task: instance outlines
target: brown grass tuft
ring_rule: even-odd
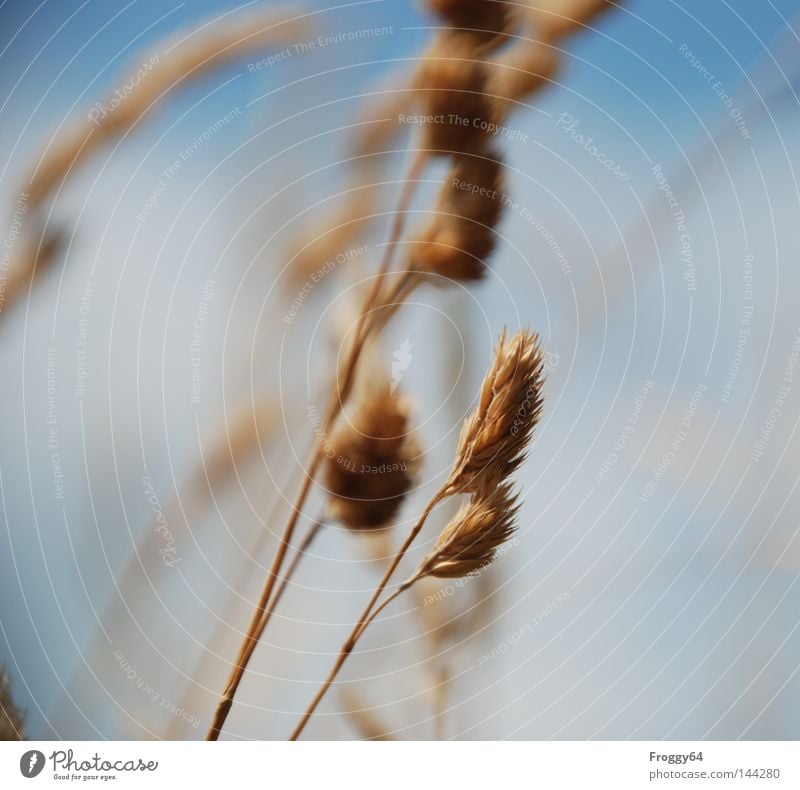
[[[486,260],[493,250],[496,242],[495,228],[502,213],[502,163],[497,153],[488,149],[484,155],[460,156],[456,158],[454,166],[440,192],[434,219],[411,245],[409,251],[409,269],[433,275],[432,283],[445,285],[452,281],[468,282],[482,279],[486,271]]]
[[[419,464],[419,447],[409,432],[409,405],[407,399],[390,390],[388,383],[380,384],[371,383],[351,422],[344,422],[332,439],[326,455],[324,479],[330,498],[328,509],[332,516],[350,529],[375,529],[387,525],[395,516],[405,496],[414,484]]]

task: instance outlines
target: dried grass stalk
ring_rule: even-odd
[[[355,689],[350,688],[342,692],[341,697],[345,712],[357,731],[362,740],[385,741],[394,739],[389,735],[387,726],[382,722],[374,711],[366,706],[362,698]]]
[[[542,360],[537,336],[522,329],[508,342],[505,330],[497,347],[495,357],[484,381],[478,410],[466,423],[462,433],[453,470],[445,484],[428,503],[384,575],[341,649],[334,665],[290,737],[297,740],[367,627],[387,605],[422,577],[433,575],[460,575],[459,570],[479,568],[491,561],[499,545],[509,537],[517,506],[505,480],[521,462],[541,409]],[[473,492],[473,502],[446,529],[433,555],[429,556],[414,575],[401,585],[377,607],[377,602],[393,574],[435,507],[443,500],[459,492]]]
[[[407,83],[398,81],[379,95],[377,100],[367,105],[358,116],[359,125],[352,130],[352,136],[348,143],[351,157],[368,158],[388,152],[396,140],[400,131],[406,127],[400,123],[400,116],[410,112],[413,105],[414,94]]]

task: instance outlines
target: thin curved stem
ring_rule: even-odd
[[[256,633],[277,580],[301,512],[323,458],[322,446],[317,441],[309,460],[305,477],[286,524],[270,569],[259,601],[216,710],[206,740],[217,740],[232,706],[233,700],[249,661],[257,643]],[[321,428],[323,435],[328,432],[341,411],[352,389],[356,368],[367,338],[372,328],[372,323],[367,318],[379,295],[383,278],[388,273],[394,250],[404,227],[406,211],[417,182],[427,160],[427,151],[416,151],[412,160],[393,220],[380,268],[360,315],[357,330],[357,339],[351,348],[342,378],[337,377],[335,382],[344,381],[340,391],[334,383]]]
[[[422,513],[419,519],[388,567],[384,575],[365,608],[342,647],[335,663],[328,676],[309,705],[303,716],[290,737],[290,740],[297,740],[308,722],[335,679],[347,658],[353,650],[364,629],[372,620],[371,616],[373,608],[400,562],[419,533],[428,517],[436,505],[448,495],[446,486],[438,492],[430,501]]]
[[[279,603],[300,562],[321,530],[325,525],[324,519],[320,518],[314,522],[307,532],[297,549],[293,558],[273,596],[255,634],[255,642],[259,640]]]
[[[359,630],[356,639],[360,639],[364,632],[368,627],[386,607],[400,595],[411,587],[421,576],[415,575],[404,582],[400,585],[377,607],[374,610],[363,624]]]

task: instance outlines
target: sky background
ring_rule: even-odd
[[[457,610],[488,600],[485,624],[435,657],[450,668],[447,738],[800,738],[798,483],[800,379],[796,380],[798,212],[798,2],[648,2],[633,0],[567,41],[555,82],[507,122],[524,140],[501,140],[509,193],[520,205],[501,220],[501,242],[486,282],[460,291],[424,290],[390,326],[379,354],[387,366],[403,340],[411,340],[413,359],[402,384],[412,396],[426,456],[424,482],[402,514],[407,523],[436,488],[502,326],[538,329],[550,355],[545,416],[519,481],[524,500],[517,541],[487,576],[490,585],[444,595]],[[323,219],[348,186],[347,138],[365,105],[411,67],[431,33],[432,19],[410,2],[383,1],[312,6],[316,36],[387,26],[391,32],[288,56],[268,68],[249,68],[284,45],[237,60],[179,93],[128,138],[101,151],[48,206],[46,224],[70,232],[64,260],[0,321],[3,409],[0,413],[0,658],[9,668],[33,738],[201,738],[283,522],[271,503],[292,497],[311,437],[306,407],[321,405],[356,281],[373,269],[386,224],[378,222],[365,239],[369,252],[311,294],[291,326],[282,320],[298,290],[286,266],[297,236]],[[122,84],[162,38],[241,7],[219,2],[6,2],[0,8],[0,200],[10,224],[18,191],[46,145]],[[258,654],[229,724],[231,738],[285,738],[377,577],[356,539],[333,528],[324,534]],[[389,609],[348,665],[341,693],[353,688],[399,738],[431,738],[431,660],[410,600]],[[277,413],[270,440],[210,501],[186,487],[236,415],[266,401]],[[375,210],[390,212],[412,136],[405,135],[386,158]],[[355,738],[337,692],[308,730],[313,738]],[[181,561],[172,568],[162,563],[145,477],[167,515]],[[56,499],[46,417],[55,407],[65,495]],[[422,217],[446,171],[435,164],[412,205],[411,224]],[[201,401],[193,402],[190,345],[202,310]],[[87,388],[75,394],[79,322],[87,314]],[[680,233],[656,175],[659,167],[686,217]],[[174,162],[182,162],[144,222],[136,218]],[[617,179],[578,140],[588,138],[629,177]],[[665,471],[657,473],[688,417],[691,424]],[[180,158],[209,128],[228,116],[223,129]],[[638,415],[622,450],[614,450],[635,408]],[[715,78],[706,81],[684,53],[687,49]],[[680,250],[689,240],[693,289]],[[315,491],[307,517],[323,500]]]

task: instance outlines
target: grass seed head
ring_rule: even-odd
[[[472,155],[456,157],[453,169],[447,177],[439,196],[434,219],[409,248],[409,268],[436,276],[431,280],[437,284],[446,284],[453,280],[463,282],[479,280],[485,276],[486,260],[493,251],[496,241],[495,229],[502,212],[502,162],[494,151],[487,149],[484,155]]]
[[[519,506],[509,484],[505,483],[488,492],[473,496],[470,502],[462,507],[442,532],[432,553],[422,563],[421,574],[441,578],[459,578],[479,570],[490,563],[495,557],[497,549],[512,536]]]
[[[343,423],[332,439],[326,455],[325,484],[330,496],[329,507],[332,515],[344,525],[353,529],[377,529],[390,523],[416,479],[419,463],[419,447],[409,432],[409,407],[407,399],[396,391],[392,392],[389,385],[371,383],[352,420]]]
[[[474,49],[466,37],[446,28],[438,34],[433,44],[423,57],[414,76],[415,102],[419,115],[425,118],[422,128],[422,147],[434,154],[447,154],[480,150],[493,136],[494,104],[486,91],[489,67],[476,57]]]

